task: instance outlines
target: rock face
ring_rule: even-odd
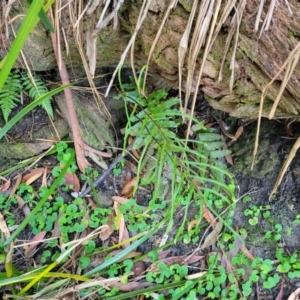
[[[300,29],[299,16],[300,10],[297,0],[292,0],[287,3],[283,1],[276,5],[268,31],[254,31],[258,7],[257,0],[244,1],[245,6],[239,30],[238,41],[234,66],[234,82],[233,89],[230,93],[229,84],[231,75],[230,62],[234,47],[232,43],[226,55],[224,50],[231,22],[235,22],[233,9],[216,38],[204,67],[203,75],[200,84],[200,92],[204,94],[213,107],[227,112],[232,116],[243,118],[256,118],[262,90],[278,71],[299,41],[298,33]],[[161,33],[149,62],[150,72],[165,79],[173,87],[178,88],[178,50],[180,41],[187,25],[193,3],[191,0],[179,0],[176,6],[171,11]],[[121,55],[134,31],[143,0],[134,1],[125,1],[118,13],[119,22],[115,30],[111,23],[100,31],[96,40],[96,67],[106,66],[113,67],[117,65]],[[80,14],[79,8],[66,5],[61,12],[61,43],[64,57],[70,68],[82,68],[82,62],[77,45],[86,48],[85,37],[88,31],[93,31],[101,13],[101,8],[97,8],[91,15],[83,17],[83,21],[73,30],[75,24]],[[168,7],[165,0],[153,0],[146,17],[137,35],[135,43],[135,62],[137,70],[146,64],[149,52],[164,16]],[[40,23],[33,32],[24,49],[25,55],[34,70],[48,70],[56,67],[50,39]],[[299,74],[300,70],[298,62],[296,68],[291,77],[283,94],[276,113],[276,118],[293,117],[297,118],[300,110]],[[278,93],[283,77],[282,73],[268,91],[263,116],[267,115],[272,104]],[[260,20],[265,20],[271,4],[265,2]],[[224,55],[225,62],[222,74],[222,81],[218,82],[219,73]],[[187,74],[187,60],[183,68],[183,85]],[[200,69],[202,53],[200,53],[197,61],[196,70]],[[17,29],[21,21],[20,17],[12,24]],[[227,1],[222,2],[220,16]],[[129,58],[124,62],[124,66],[130,66]],[[2,48],[0,56],[4,56],[5,52]],[[61,1],[63,6],[68,1]],[[199,7],[204,1],[199,1]]]

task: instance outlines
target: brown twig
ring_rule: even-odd
[[[72,90],[68,87],[64,89],[66,104],[68,112],[69,118],[68,122],[72,132],[75,150],[76,152],[76,158],[78,166],[80,171],[84,173],[86,168],[90,165],[86,159],[84,155],[83,150],[84,144],[80,136],[79,122],[78,121],[72,95]],[[57,62],[60,62],[59,67],[59,71],[63,86],[70,84],[68,73],[63,58],[59,56],[59,52],[57,40],[57,33],[51,33],[51,37],[54,51]]]

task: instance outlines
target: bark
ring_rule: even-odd
[[[205,63],[204,75],[200,84],[200,92],[204,94],[213,107],[227,112],[236,117],[243,118],[256,118],[258,113],[261,91],[278,71],[290,53],[299,41],[300,24],[299,19],[300,9],[297,0],[292,0],[288,2],[294,15],[290,15],[288,7],[285,1],[278,1],[273,16],[270,29],[259,36],[259,32],[254,32],[254,27],[258,5],[256,0],[248,0],[241,25],[235,67],[235,81],[233,91],[229,91],[230,72],[229,67],[232,52],[231,48],[226,56],[226,60],[222,82],[218,82],[218,75],[224,52],[224,48],[228,27],[224,25],[215,42],[208,59]],[[150,71],[154,74],[163,78],[173,87],[178,88],[178,51],[179,43],[186,26],[193,0],[179,0],[177,6],[173,9],[152,56],[150,62]],[[125,1],[119,14],[119,27],[114,31],[111,24],[100,32],[97,41],[97,67],[115,67],[133,32],[140,10],[140,1]],[[152,6],[135,42],[135,61],[137,69],[142,67],[147,61],[148,54],[167,7],[166,1],[156,0]],[[24,51],[33,69],[38,70],[48,70],[55,67],[55,61],[50,39],[41,24],[35,30],[25,47]],[[299,62],[284,92],[276,112],[276,118],[298,117],[300,109],[300,93],[299,89],[300,67]],[[67,6],[64,11],[62,25],[65,31],[69,49],[69,54],[64,53],[66,64],[73,68],[81,68],[81,62],[79,54],[75,46],[73,31],[69,22]],[[267,115],[274,100],[277,96],[283,75],[282,73],[268,91],[263,116]],[[91,18],[84,19],[83,41],[85,31],[90,26]],[[264,7],[262,17],[263,21],[268,9],[269,0]],[[200,54],[197,69],[199,69],[201,61],[201,52]],[[125,66],[129,66],[129,57],[125,62]],[[4,56],[3,48],[0,52],[0,56]],[[14,24],[18,27],[17,20]]]

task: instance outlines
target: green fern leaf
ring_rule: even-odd
[[[12,109],[15,107],[20,100],[20,94],[22,90],[22,86],[19,73],[16,71],[12,71],[8,76],[4,85],[1,91],[0,92],[0,105],[1,109],[5,122],[7,122]]]
[[[231,154],[231,151],[229,150],[214,150],[216,151],[211,151],[210,153],[210,157],[213,158],[220,158],[225,156]]]
[[[217,150],[215,149],[219,149],[225,144],[221,141],[214,141],[216,142],[211,142],[207,144],[205,144],[205,148],[210,151]]]
[[[219,135],[215,133],[204,132],[200,132],[199,135],[199,137],[200,141],[207,142],[211,142],[215,141],[220,140],[220,135]]]
[[[38,98],[42,95],[47,93],[48,91],[46,87],[42,81],[37,75],[33,76],[34,84],[33,83],[30,78],[28,74],[29,73],[22,73],[21,78],[23,87],[28,93],[30,97],[34,100]],[[51,117],[52,119],[53,117],[53,110],[51,102],[51,98],[47,98],[41,105],[47,112]]]

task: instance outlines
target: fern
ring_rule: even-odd
[[[128,121],[125,131],[125,141],[129,135],[135,137],[133,149],[140,149],[140,158],[138,164],[137,176],[143,174],[140,183],[145,184],[153,184],[154,188],[149,207],[144,214],[149,212],[158,199],[166,199],[170,204],[168,212],[169,216],[165,215],[170,220],[167,232],[173,225],[173,214],[182,203],[186,203],[184,217],[176,238],[181,234],[186,223],[187,212],[192,198],[205,202],[206,195],[212,194],[229,205],[234,201],[234,182],[232,177],[226,169],[226,165],[219,160],[231,152],[222,149],[223,143],[220,139],[220,135],[214,133],[211,129],[207,128],[198,120],[189,116],[184,117],[191,118],[194,124],[193,131],[196,137],[188,141],[177,136],[176,131],[182,120],[182,115],[178,108],[179,104],[179,98],[167,99],[167,92],[163,90],[155,91],[147,97],[143,97],[137,92],[139,88],[130,84],[122,86],[123,92],[122,96],[126,103],[134,104],[131,114],[127,110]],[[211,211],[222,220],[222,216],[210,206]]]
[[[10,114],[12,110],[17,104],[20,100],[20,95],[23,90],[27,91],[30,97],[34,100],[47,93],[48,91],[44,84],[38,76],[33,76],[34,84],[32,82],[29,77],[28,73],[24,72],[20,74],[16,69],[9,74],[5,83],[0,93],[0,106],[5,122],[7,122]],[[49,96],[41,105],[53,119],[53,111],[51,103],[51,99]]]
[[[23,87],[24,90],[28,92],[30,97],[34,100],[38,98],[42,95],[47,93],[48,91],[44,84],[41,80],[37,75],[33,76],[34,84],[31,80],[28,74],[28,73],[25,72],[21,74],[21,78]],[[47,112],[51,117],[52,119],[53,117],[53,110],[51,102],[51,98],[47,98],[41,105]]]
[[[20,94],[22,90],[22,84],[19,72],[17,71],[12,71],[8,76],[4,85],[0,93],[0,105],[1,109],[5,122],[7,122],[10,114],[12,110],[17,104],[20,100]]]

